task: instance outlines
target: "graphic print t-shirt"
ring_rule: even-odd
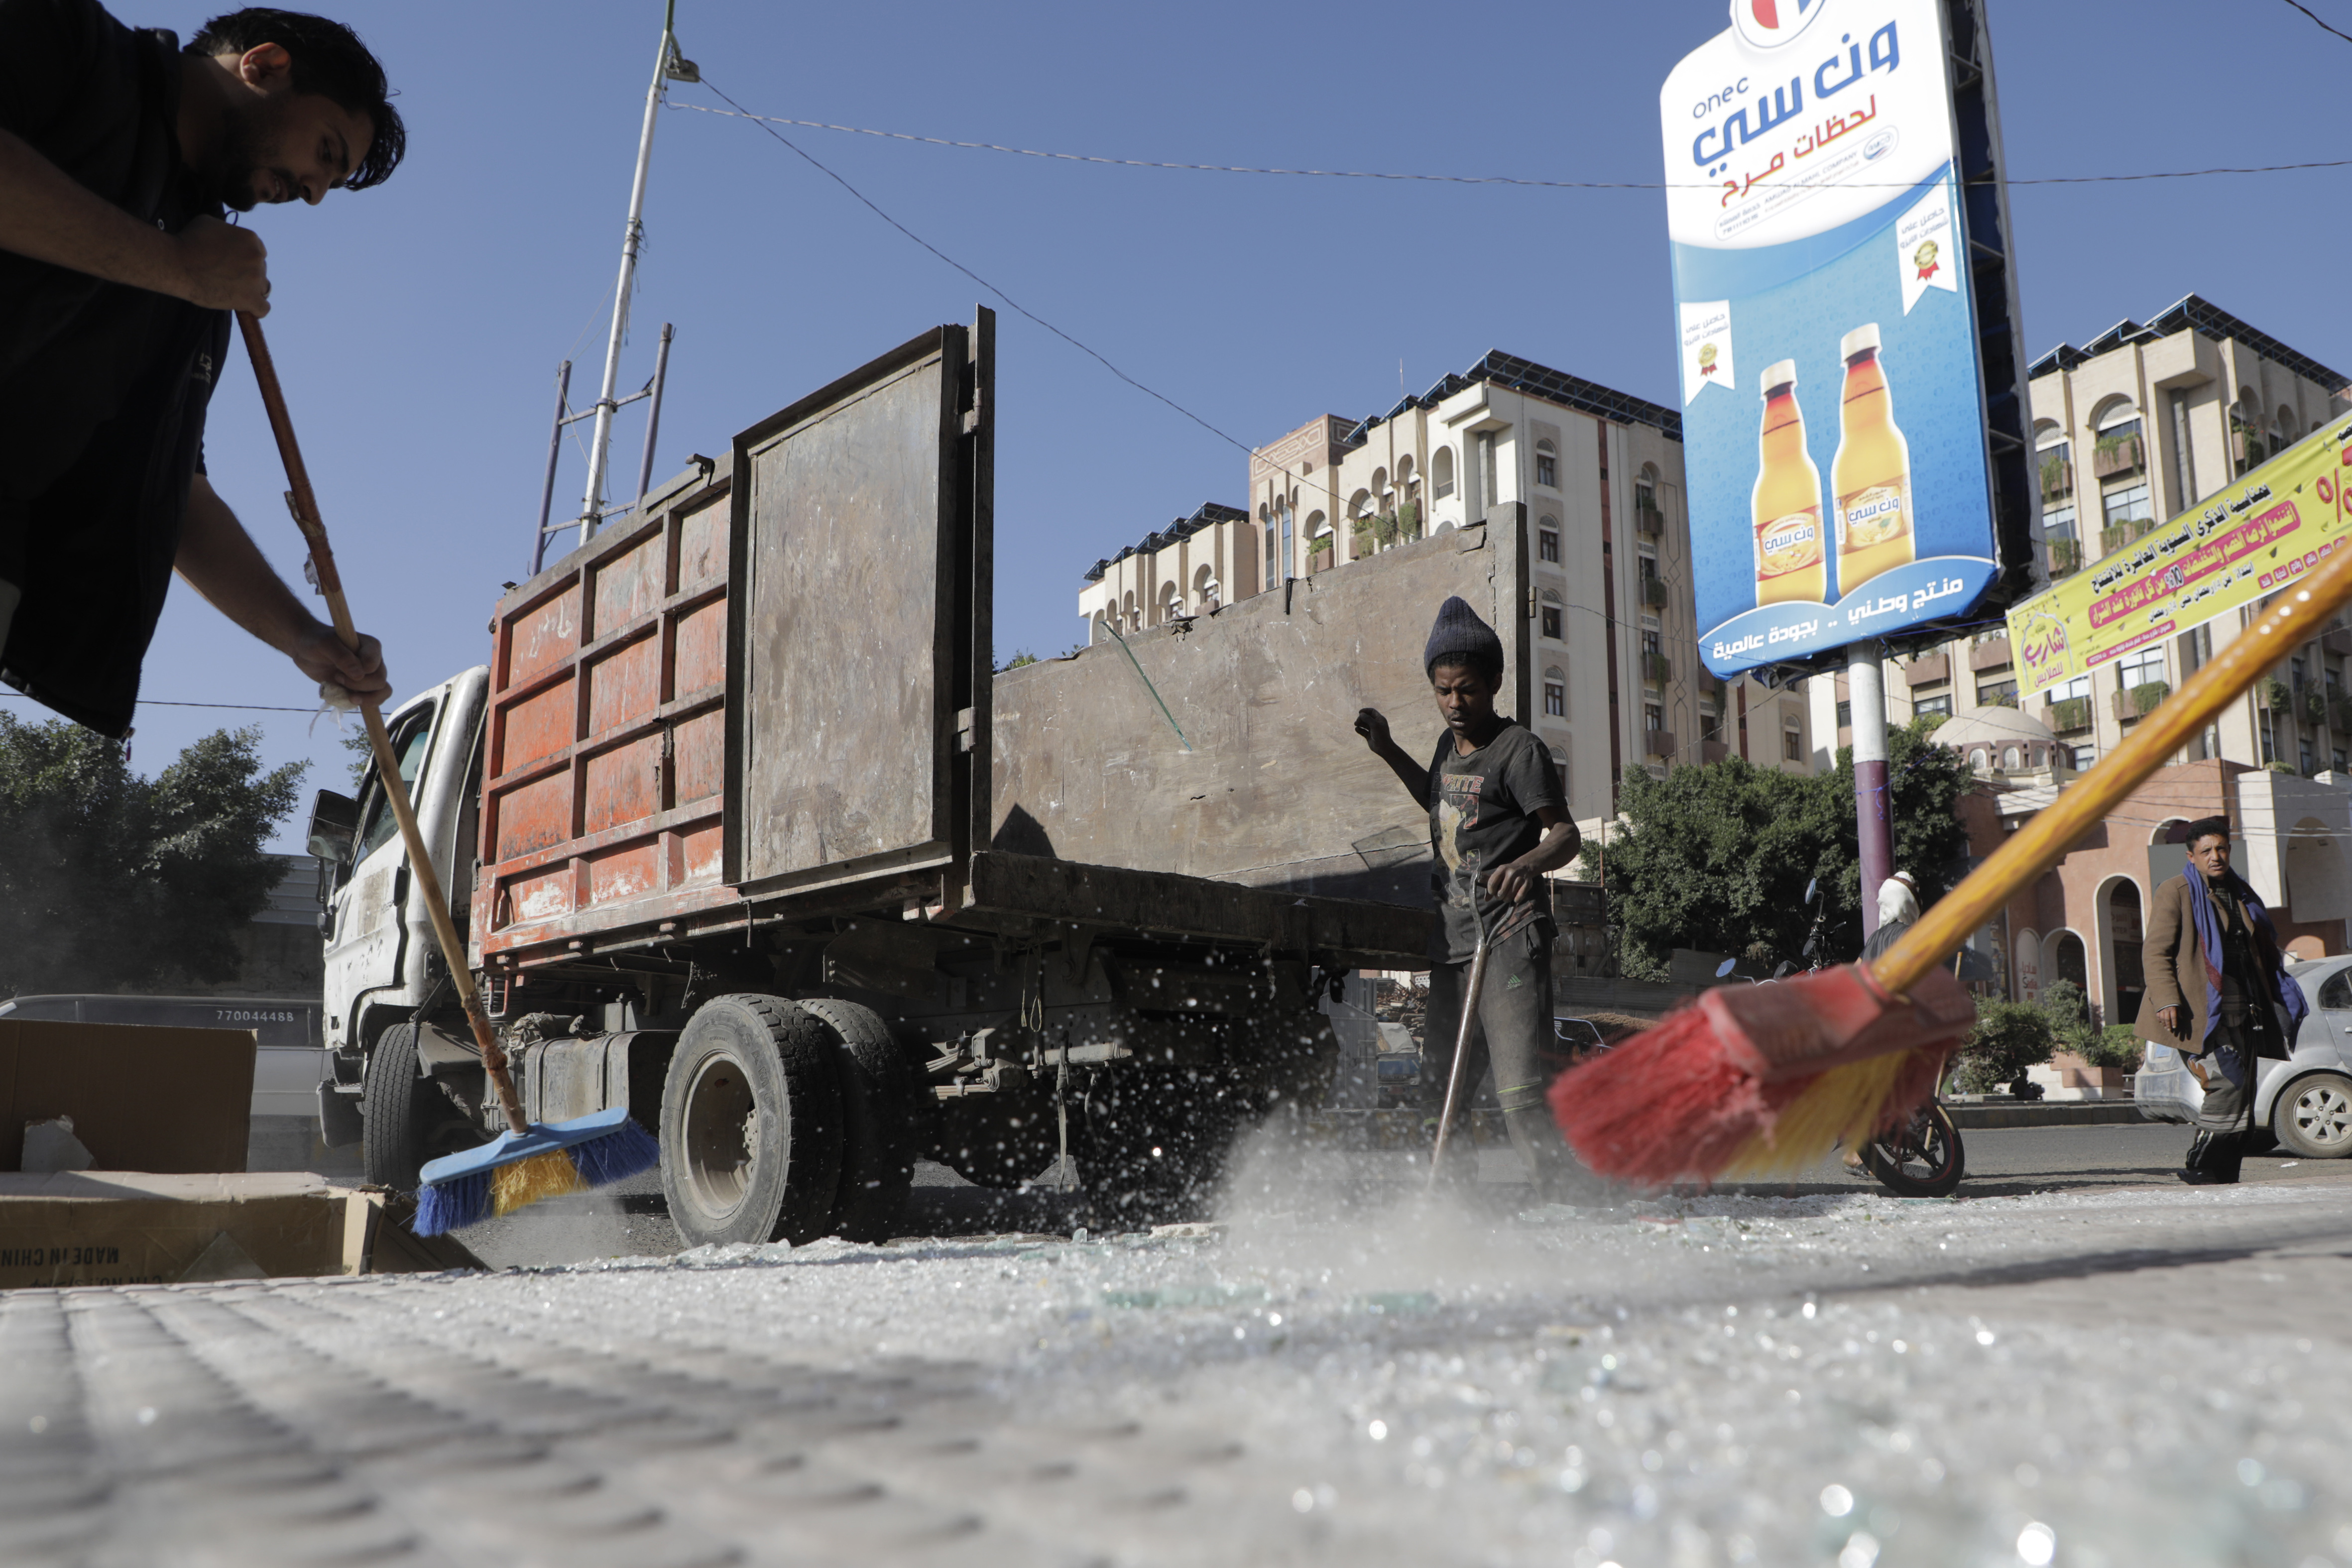
[[[1487,745],[1467,755],[1459,755],[1451,731],[1442,735],[1431,762],[1430,811],[1433,894],[1441,919],[1444,962],[1465,962],[1475,954],[1480,911],[1492,932],[1510,911],[1495,905],[1483,885],[1483,876],[1532,851],[1544,835],[1537,813],[1543,806],[1567,810],[1557,771],[1543,744],[1516,721],[1507,719]],[[1534,900],[1538,919],[1549,922],[1549,889],[1539,878]],[[1473,883],[1477,884],[1478,905],[1472,904]]]

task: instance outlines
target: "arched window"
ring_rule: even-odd
[[[1540,486],[1556,489],[1559,485],[1557,444],[1548,437],[1539,439],[1536,444],[1535,482]]]
[[[1154,623],[1162,623],[1181,613],[1183,608],[1179,586],[1174,580],[1166,580],[1161,584],[1154,609]]]
[[[1196,610],[1204,613],[1216,608],[1220,599],[1220,586],[1210,565],[1204,563],[1194,570],[1192,591]]]
[[[1452,497],[1454,492],[1454,455],[1450,446],[1440,445],[1432,455],[1432,499],[1442,500]]]
[[[1545,670],[1543,677],[1543,712],[1548,716],[1563,718],[1567,716],[1567,686],[1565,670],[1556,664]]]
[[[1559,523],[1555,517],[1546,516],[1539,519],[1537,536],[1537,557],[1539,562],[1557,564],[1561,560]]]
[[[2235,476],[2241,476],[2264,460],[2269,454],[2267,444],[2264,439],[2259,401],[2252,389],[2242,387],[2238,399],[2230,411],[2229,419],[2232,464]]]
[[[1568,797],[1570,792],[1569,759],[1564,748],[1553,746],[1549,750],[1563,798]]]
[[[1538,612],[1539,630],[1542,636],[1554,641],[1564,641],[1564,616],[1563,602],[1558,591],[1547,589],[1542,591]]]
[[[2120,548],[2154,526],[2140,413],[2128,399],[2116,396],[2101,403],[2094,414],[2095,443],[2092,465],[2101,486],[2102,553]]]
[[[1306,523],[1306,546],[1310,571],[1327,570],[1337,564],[1336,538],[1324,512],[1318,509],[1308,515]]]
[[[1367,488],[1359,487],[1350,497],[1347,506],[1347,515],[1352,522],[1370,516],[1370,493]]]

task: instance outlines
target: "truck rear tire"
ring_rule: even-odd
[[[845,1143],[841,1175],[831,1218],[832,1232],[851,1241],[879,1242],[893,1237],[907,1207],[919,1139],[916,1121],[923,1107],[915,1096],[921,1088],[884,1019],[867,1007],[831,998],[804,998],[798,1005],[825,1026],[840,1048],[835,1061],[842,1094]]]
[[[420,1076],[415,1023],[394,1024],[379,1037],[366,1064],[362,1092],[362,1170],[365,1181],[407,1193],[418,1188],[420,1166],[431,1159],[488,1143],[489,1136],[436,1082]]]
[[[783,1240],[797,1246],[826,1234],[841,1176],[843,1105],[836,1059],[841,1053],[825,1023],[793,1001],[768,995],[740,994],[714,998],[695,1012],[678,1039],[663,1090],[659,1134],[662,1181],[673,1221],[687,1246]]]

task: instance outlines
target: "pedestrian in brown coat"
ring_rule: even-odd
[[[2235,1183],[2239,1177],[2244,1134],[2250,1127],[2260,1059],[2287,1059],[2307,1006],[2298,987],[2284,971],[2273,926],[2252,886],[2231,869],[2228,821],[2217,816],[2191,823],[2185,831],[2189,862],[2182,875],[2159,884],[2151,900],[2151,915],[2142,950],[2147,988],[2134,1026],[2141,1039],[2179,1051],[2206,1090],[2195,1138],[2178,1176],[2191,1185]]]

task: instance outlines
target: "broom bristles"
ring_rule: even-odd
[[[571,1151],[582,1181],[590,1187],[612,1185],[654,1168],[659,1162],[659,1146],[656,1137],[633,1119],[623,1122],[613,1134],[574,1145]]]
[[[494,1214],[503,1217],[539,1201],[587,1190],[569,1150],[556,1150],[496,1167],[490,1174]]]
[[[436,1237],[489,1218],[491,1212],[490,1173],[483,1170],[437,1184],[425,1184],[419,1188],[417,1211],[411,1225],[415,1234],[423,1237]]]
[[[532,1125],[521,1134],[506,1133],[482,1147],[432,1161],[423,1169],[415,1232],[430,1237],[515,1211],[543,1199],[581,1192],[632,1177],[659,1163],[658,1141],[619,1107],[563,1123]]]
[[[1549,1095],[1553,1112],[1568,1140],[1586,1164],[1601,1174],[1644,1185],[1661,1185],[1686,1177],[1703,1179],[1743,1141],[1764,1109],[1757,1078],[1719,1049],[1711,1022],[1698,1008],[1681,1009],[1653,1029],[1561,1075]]]
[[[1801,1081],[1801,1087],[1729,1157],[1719,1174],[1725,1176],[1760,1176],[1793,1173],[1812,1166],[1841,1143],[1856,1148],[1877,1126],[1891,1092],[1911,1052],[1881,1056],[1833,1068]]]
[[[1687,1180],[1709,1185],[1727,1174],[1759,1175],[1800,1169],[1815,1162],[1842,1142],[1854,1147],[1908,1115],[1932,1093],[1951,1044],[1952,1019],[1938,1023],[1944,1032],[1916,1047],[1889,1040],[1880,1051],[1811,1073],[1789,1071],[1805,1059],[1869,1048],[1850,997],[1843,1027],[1826,1030],[1809,1052],[1798,1039],[1776,1040],[1771,1056],[1759,1055],[1753,1041],[1726,1035],[1756,1021],[1726,1010],[1720,998],[1682,1009],[1645,1033],[1564,1073],[1549,1092],[1550,1107],[1570,1144],[1591,1168],[1604,1176],[1650,1187]],[[1789,1019],[1771,1019],[1787,1034]]]

